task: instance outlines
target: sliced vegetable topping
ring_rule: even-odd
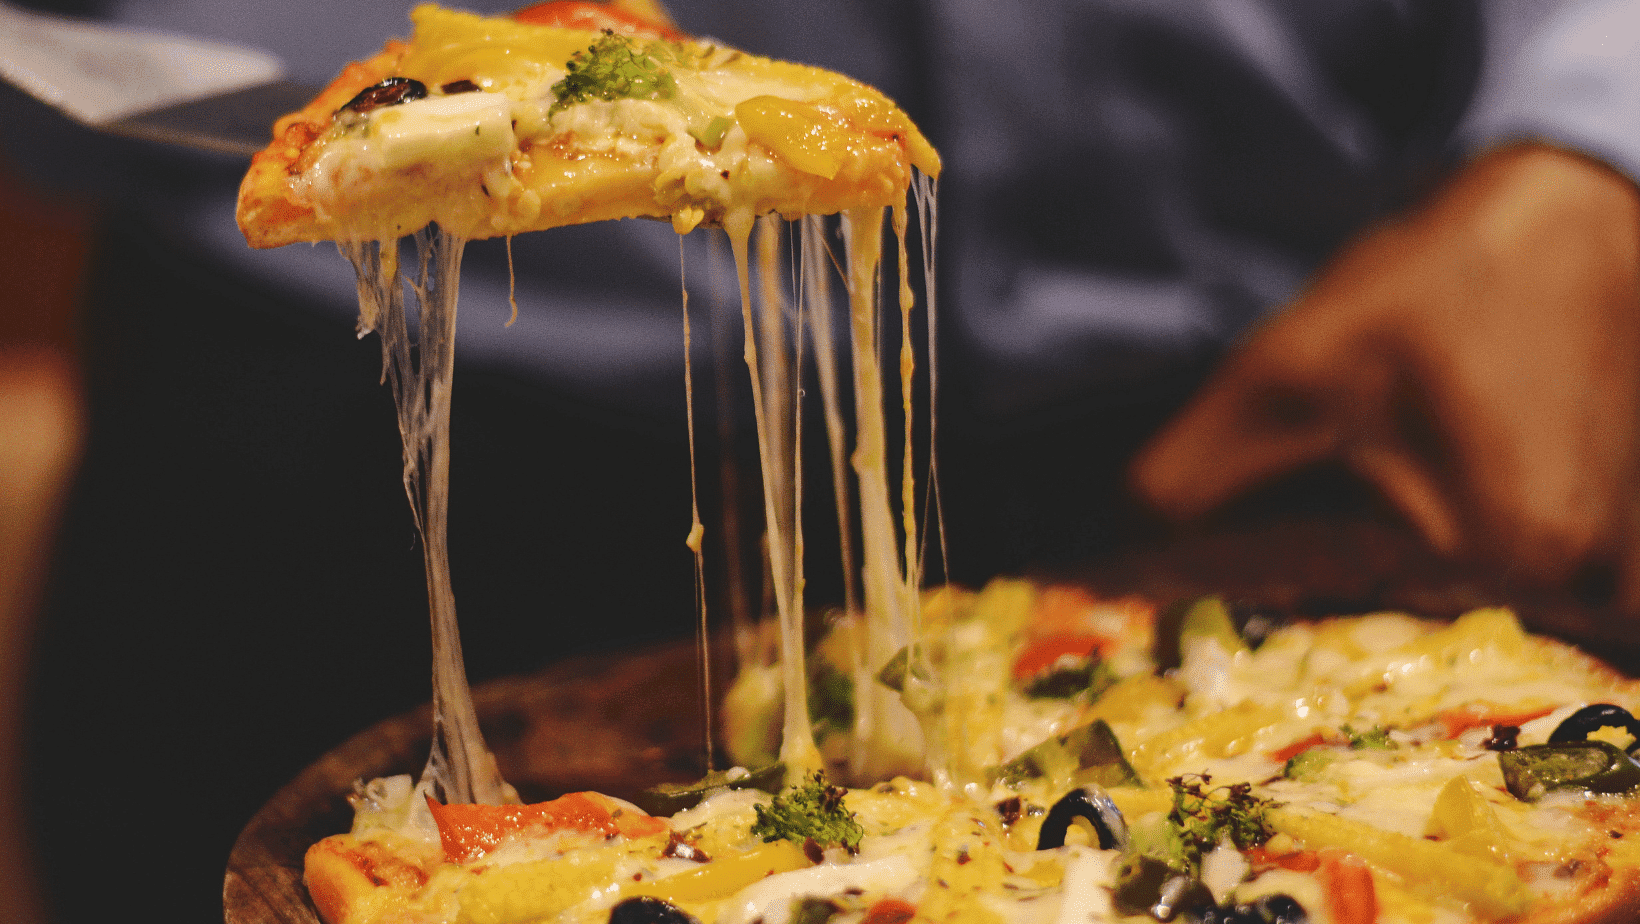
[[[1101,719],[1035,745],[1014,759],[987,771],[987,776],[992,783],[1000,782],[1014,788],[1031,779],[1061,779],[1095,783],[1102,786],[1141,785],[1140,778],[1129,762],[1125,752],[1108,724]]]
[[[811,864],[801,847],[785,840],[761,845],[742,853],[719,856],[709,863],[672,875],[631,885],[624,890],[627,894],[648,895],[674,902],[700,902],[726,898],[770,875],[804,868]]]
[[[1054,666],[1062,658],[1082,659],[1098,653],[1104,640],[1097,635],[1078,633],[1057,633],[1036,639],[1024,648],[1016,659],[1012,669],[1015,680],[1026,681]]]
[[[1447,738],[1454,738],[1471,729],[1501,725],[1520,726],[1553,712],[1553,706],[1524,710],[1501,707],[1490,703],[1478,702],[1468,704],[1441,714],[1436,719],[1442,726]]]
[[[1533,745],[1499,753],[1498,758],[1508,792],[1524,802],[1535,802],[1551,791],[1578,790],[1597,793],[1625,793],[1640,786],[1640,764],[1613,744],[1593,740],[1560,744]]]
[[[860,924],[906,924],[916,915],[916,906],[904,900],[896,898],[885,898],[872,905]]]
[[[756,818],[750,832],[768,842],[784,839],[799,844],[811,840],[821,847],[842,846],[851,853],[857,851],[864,831],[844,804],[845,788],[827,784],[823,773],[817,771],[812,779],[775,797],[770,804],[755,806]]]
[[[513,18],[519,21],[533,24],[593,31],[611,31],[626,36],[677,40],[682,35],[667,24],[642,17],[629,9],[619,8],[613,3],[586,2],[586,0],[557,0],[527,7],[514,13]]]
[[[1025,684],[1023,691],[1027,697],[1039,699],[1047,698],[1068,699],[1080,696],[1089,701],[1096,699],[1120,679],[1108,663],[1094,655],[1079,658],[1065,654],[1046,669],[1039,672]]]
[[[626,899],[616,904],[610,911],[609,924],[699,924],[699,920],[677,906],[660,898],[641,896]]]
[[[1217,641],[1227,654],[1248,649],[1225,602],[1216,595],[1189,600],[1180,601],[1164,609],[1158,617],[1155,642],[1155,659],[1160,669],[1169,670],[1182,665],[1182,653],[1186,645],[1195,641],[1210,639]]]
[[[647,815],[599,793],[574,793],[547,802],[525,805],[441,804],[429,797],[428,803],[438,828],[446,856],[453,862],[464,863],[477,859],[496,847],[507,837],[518,832],[535,829],[549,831],[570,830],[614,836],[642,837],[661,834],[669,830],[666,820]]]
[[[1335,924],[1376,924],[1378,916],[1378,901],[1371,869],[1364,860],[1354,854],[1330,849],[1321,852],[1321,865],[1318,873],[1327,894],[1329,908]]]
[[[1625,708],[1611,704],[1593,704],[1579,710],[1566,718],[1549,737],[1548,744],[1560,744],[1584,741],[1603,728],[1617,729],[1626,732],[1634,739],[1624,750],[1632,754],[1640,744],[1640,722]]]
[[[663,783],[639,793],[633,800],[636,805],[655,816],[669,816],[697,805],[707,797],[723,790],[760,789],[771,793],[778,790],[785,774],[785,764],[777,762],[753,771],[737,768],[726,771],[711,771],[699,780],[689,783]]]
[[[1341,730],[1348,739],[1348,745],[1351,750],[1393,750],[1396,746],[1394,742],[1389,736],[1388,730],[1382,726],[1375,726],[1370,729],[1358,732],[1347,724],[1342,726]]]
[[[1211,776],[1203,774],[1174,777],[1167,781],[1173,792],[1173,806],[1167,817],[1176,843],[1178,860],[1190,870],[1199,870],[1201,858],[1227,837],[1240,849],[1245,850],[1262,844],[1274,834],[1266,816],[1275,803],[1253,794],[1251,784],[1243,782],[1209,789]]]
[[[395,76],[386,79],[360,92],[341,108],[346,111],[362,114],[381,107],[396,105],[424,98],[428,95],[427,86],[420,81],[409,78]]]
[[[567,64],[567,75],[551,87],[556,100],[550,111],[555,112],[565,107],[595,99],[668,99],[677,93],[677,84],[671,73],[665,69],[655,55],[655,45],[641,47],[630,38],[607,30],[591,47],[574,55]]]
[[[1210,889],[1193,875],[1182,872],[1162,861],[1144,854],[1128,857],[1119,871],[1112,897],[1116,910],[1127,915],[1147,914],[1159,921],[1169,922],[1182,914],[1195,916],[1198,921],[1217,908]]]
[[[1068,793],[1053,805],[1040,828],[1037,850],[1054,849],[1065,845],[1070,825],[1078,820],[1085,821],[1091,828],[1099,848],[1106,850],[1124,848],[1129,840],[1126,824],[1121,813],[1102,788],[1092,786],[1077,788]]]

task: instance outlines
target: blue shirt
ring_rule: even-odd
[[[1222,351],[1242,330],[1292,297],[1330,254],[1369,223],[1415,201],[1456,163],[1491,145],[1536,138],[1588,153],[1640,177],[1640,4],[1632,0],[1446,0],[1188,0],[1040,0],[1004,5],[982,0],[677,1],[672,12],[689,28],[754,52],[832,67],[879,86],[906,106],[945,155],[940,190],[940,297],[947,396],[981,423],[1028,412],[1142,400]],[[505,258],[498,241],[471,245],[462,284],[461,363],[515,374],[568,397],[627,416],[675,423],[681,409],[680,252],[699,306],[735,298],[722,247],[698,233],[680,243],[664,223],[623,222],[523,236],[514,241],[521,319],[509,329]],[[234,162],[179,169],[181,155],[154,151],[134,168],[109,166],[111,192],[144,211],[180,245],[324,312],[349,316],[355,311],[350,267],[327,246],[248,250],[233,223]],[[123,0],[108,11],[115,19],[262,46],[285,58],[293,77],[318,84],[409,27],[399,4],[235,4]],[[695,343],[703,360],[712,348],[698,319]]]

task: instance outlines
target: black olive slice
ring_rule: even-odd
[[[440,88],[441,92],[448,95],[479,91],[481,87],[473,81],[468,79],[462,79],[443,84]]]
[[[1594,704],[1585,707],[1569,716],[1557,727],[1548,740],[1550,744],[1576,743],[1586,740],[1588,735],[1603,727],[1623,728],[1636,739],[1625,749],[1632,754],[1640,745],[1640,722],[1625,708],[1611,704]]]
[[[1174,875],[1163,883],[1156,901],[1148,910],[1152,917],[1159,921],[1168,922],[1181,915],[1188,919],[1203,920],[1219,910],[1211,890],[1199,879],[1183,873]]]
[[[626,899],[613,906],[610,911],[609,924],[701,924],[697,919],[677,906],[659,898],[645,896]]]
[[[1259,898],[1253,904],[1260,920],[1268,924],[1310,924],[1307,913],[1301,904],[1289,895],[1278,893]]]
[[[400,77],[389,77],[377,84],[363,90],[341,108],[361,114],[380,107],[396,105],[426,97],[428,93],[426,86],[421,82],[410,78]]]
[[[1087,786],[1072,790],[1052,806],[1040,829],[1038,850],[1052,849],[1064,846],[1070,824],[1077,818],[1085,819],[1097,833],[1099,849],[1117,849],[1125,846],[1128,839],[1125,822],[1119,810],[1101,787]]]

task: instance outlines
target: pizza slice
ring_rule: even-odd
[[[910,524],[899,561],[887,477],[877,291],[885,213],[892,209],[899,250],[902,316],[912,309],[905,235],[912,192],[930,224],[939,157],[905,113],[874,88],[822,69],[763,58],[681,34],[652,0],[611,0],[607,5],[563,0],[492,18],[423,4],[413,11],[414,34],[349,67],[307,107],[275,123],[273,144],[255,157],[241,187],[237,219],[253,247],[332,239],[354,264],[359,280],[360,331],[379,331],[405,446],[404,482],[423,534],[434,642],[434,751],[423,783],[448,802],[496,803],[505,796],[481,741],[462,669],[445,541],[451,368],[460,260],[465,241],[633,216],[669,220],[680,234],[705,225],[727,230],[738,272],[758,430],[776,595],[791,639],[801,639],[801,521],[781,512],[795,508],[794,456],[779,449],[796,416],[787,343],[782,295],[776,291],[779,234],[762,234],[757,254],[765,290],[754,300],[749,281],[749,241],[765,216],[805,220],[804,276],[831,266],[830,245],[820,241],[816,217],[842,213],[856,407],[857,471],[867,560],[876,562],[867,601],[904,597],[890,585],[913,586],[919,574]],[[898,363],[909,448],[912,361]],[[400,274],[400,238],[414,237],[419,259]],[[931,275],[932,230],[924,228],[924,272]],[[701,570],[698,514],[689,541]],[[410,325],[406,297],[419,303],[419,325]],[[914,499],[908,450],[903,497]],[[820,337],[830,322],[798,320]],[[910,355],[910,323],[902,323],[902,352]],[[759,342],[770,360],[760,371]]]
[[[864,84],[822,69],[764,58],[679,33],[652,4],[549,2],[506,17],[486,17],[427,4],[413,10],[414,35],[346,68],[310,105],[275,124],[273,144],[255,156],[240,191],[238,221],[252,246],[271,247],[301,241],[383,241],[411,234],[433,223],[458,239],[479,239],[610,219],[641,217],[671,220],[680,232],[775,212],[789,218],[903,204],[914,167],[931,177],[939,173],[939,157],[907,115],[885,96]]]

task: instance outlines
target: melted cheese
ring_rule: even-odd
[[[482,739],[464,670],[447,551],[449,436],[458,280],[464,242],[442,232],[417,234],[419,274],[411,288],[417,301],[420,339],[412,350],[397,257],[398,243],[343,243],[342,249],[356,269],[361,307],[360,333],[375,329],[381,334],[385,376],[391,385],[397,407],[404,460],[403,481],[422,536],[428,585],[433,651],[433,746],[424,780],[443,801],[500,803],[505,790]]]

